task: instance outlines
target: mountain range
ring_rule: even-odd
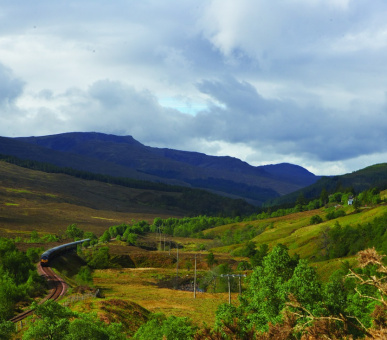
[[[52,164],[57,166],[106,175],[194,188],[204,189],[223,196],[245,200],[250,203],[258,206],[267,201],[293,192],[315,183],[320,177],[297,165],[285,163],[273,165],[253,166],[239,159],[227,156],[210,156],[202,153],[183,151],[165,148],[157,148],[144,145],[130,136],[120,136],[91,132],[75,132],[37,137],[22,137],[16,138],[0,137],[0,154]]]

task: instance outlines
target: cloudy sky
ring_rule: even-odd
[[[376,163],[387,162],[387,2],[383,0],[201,0],[68,0],[64,1],[40,0],[0,0],[0,135],[10,137],[53,134],[75,131],[94,131],[122,135],[131,135],[145,145],[203,152],[212,155],[231,155],[255,165],[289,162],[300,165],[319,175],[345,174]]]

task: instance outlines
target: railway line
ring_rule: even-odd
[[[55,301],[59,299],[60,297],[64,295],[67,289],[67,284],[53,271],[51,267],[42,267],[40,262],[37,266],[38,273],[43,276],[44,276],[48,283],[50,290],[48,294],[38,303],[41,304],[50,299]],[[16,323],[33,314],[34,310],[27,310],[15,316],[11,319],[9,321]]]
[[[50,299],[56,301],[65,294],[67,289],[67,285],[52,269],[49,265],[51,260],[55,257],[69,251],[75,249],[77,245],[90,240],[86,239],[84,240],[78,241],[70,243],[55,247],[46,251],[42,254],[41,261],[38,263],[37,268],[38,273],[42,276],[44,276],[48,283],[50,290],[48,294],[38,303],[41,304]],[[15,316],[9,320],[15,323],[20,321],[29,316],[33,314],[34,310],[27,310]]]

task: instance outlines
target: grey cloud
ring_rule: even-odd
[[[387,63],[386,21],[387,5],[386,1],[302,0],[294,2],[254,0],[166,1],[76,1],[56,2],[45,0],[32,3],[16,0],[2,3],[0,53],[0,62],[10,67],[13,72],[0,64],[0,133],[17,135],[46,134],[70,131],[97,131],[120,134],[129,134],[146,144],[193,150],[216,152],[232,144],[257,151],[256,155],[267,160],[273,155],[278,159],[290,157],[317,161],[337,161],[386,150],[386,120],[387,102],[385,98]],[[170,99],[182,98],[196,107],[202,107],[208,99],[208,108],[194,115],[183,114],[176,109],[161,106],[157,98],[164,104]]]
[[[199,88],[225,106],[221,107],[214,106],[211,110],[202,112],[196,116],[197,132],[203,131],[213,139],[226,141],[232,143],[243,143],[262,150],[273,148],[278,153],[285,155],[301,155],[325,161],[334,161],[342,159],[349,159],[364,155],[387,150],[387,139],[384,132],[387,126],[387,117],[382,119],[384,107],[379,107],[377,112],[371,112],[367,115],[356,110],[344,111],[334,111],[310,105],[305,107],[289,100],[281,100],[265,99],[249,84],[245,82],[239,82],[234,79],[222,80],[224,81],[205,81],[199,84]]]
[[[14,104],[15,100],[23,93],[24,82],[18,78],[14,76],[11,70],[0,63],[0,106],[6,107],[6,106]]]

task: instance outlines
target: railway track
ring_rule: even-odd
[[[59,299],[60,297],[64,295],[67,289],[67,284],[56,274],[54,272],[50,267],[42,267],[40,262],[37,267],[38,273],[42,276],[44,276],[48,283],[50,290],[48,294],[38,303],[41,304],[50,299],[55,301]],[[9,321],[16,323],[33,314],[34,310],[28,310],[15,316],[11,319]]]

